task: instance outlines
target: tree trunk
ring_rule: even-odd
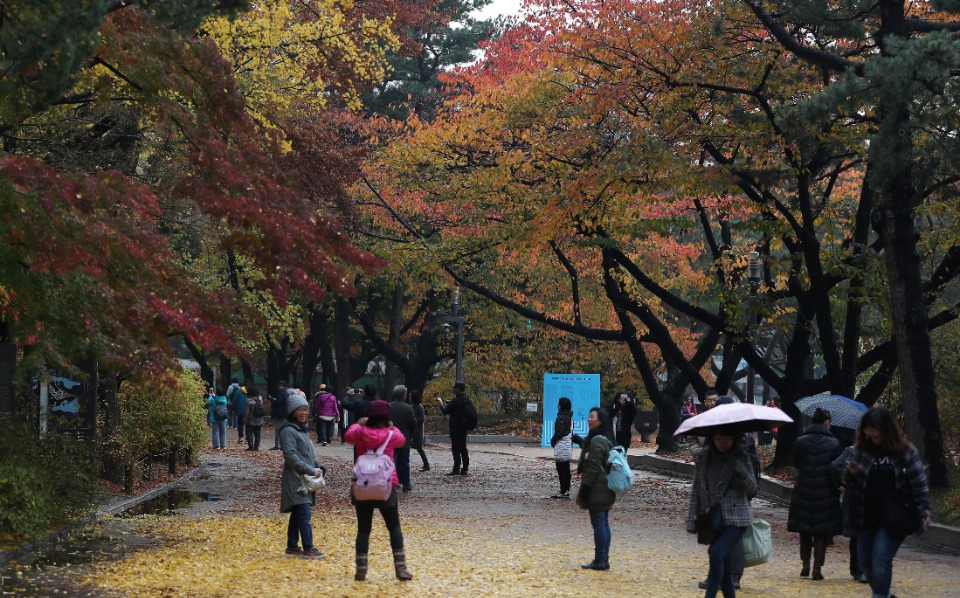
[[[900,391],[905,420],[905,432],[918,448],[929,466],[929,483],[932,488],[946,487],[947,473],[938,409],[925,298],[923,291],[920,260],[916,246],[919,237],[914,221],[917,199],[912,166],[915,155],[910,110],[910,106],[900,98],[880,102],[878,109],[880,124],[878,133],[871,143],[870,161],[877,183],[872,185],[876,192],[877,213],[887,275],[887,282],[900,377]],[[904,26],[903,3],[883,3],[884,18],[883,33],[900,38],[908,36]],[[881,37],[881,47],[886,55],[889,51]]]
[[[338,296],[335,301],[334,316],[334,356],[337,364],[336,379],[336,393],[342,393],[345,388],[352,383],[350,360],[350,346],[349,323],[350,305],[347,299]]]
[[[404,291],[402,285],[398,285],[394,288],[388,343],[392,349],[397,350],[399,346],[403,314],[403,307]],[[396,381],[398,372],[398,366],[393,360],[386,359],[385,377],[384,384],[384,393],[390,394],[396,385]]]
[[[223,354],[220,359],[220,364],[219,373],[220,377],[217,383],[220,392],[224,392],[231,382],[232,374],[232,367],[231,360]]]

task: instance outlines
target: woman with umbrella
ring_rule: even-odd
[[[756,492],[757,484],[746,455],[741,448],[736,428],[729,426],[722,426],[707,432],[708,446],[697,455],[695,476],[692,486],[686,525],[688,533],[698,533],[698,516],[709,512],[712,507],[718,507],[720,515],[720,526],[708,548],[709,566],[705,597],[713,598],[721,588],[724,598],[735,597],[735,591],[731,555],[732,549],[741,542],[746,528],[753,521],[749,501]]]
[[[841,532],[842,527],[839,491],[831,476],[831,464],[842,451],[840,443],[830,432],[830,412],[818,408],[813,415],[812,424],[796,442],[792,454],[792,463],[799,470],[791,498],[787,530],[799,533],[802,566],[800,577],[811,576],[810,558],[812,549],[814,559],[812,574],[812,580],[824,580],[821,569],[824,563],[827,546],[835,535]]]

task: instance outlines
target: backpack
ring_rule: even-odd
[[[392,479],[395,468],[393,460],[384,452],[392,437],[394,431],[390,430],[389,435],[382,445],[375,451],[369,448],[365,454],[359,455],[354,466],[353,495],[356,501],[383,501],[388,500],[393,490]]]
[[[609,452],[607,463],[610,467],[607,477],[607,484],[609,489],[618,495],[630,489],[633,484],[633,476],[628,464],[626,457],[626,452],[622,446],[613,446]]]
[[[213,410],[213,415],[215,420],[224,420],[228,419],[228,411],[226,402],[221,403],[219,402],[215,402]]]
[[[464,397],[464,405],[462,417],[463,426],[465,430],[470,431],[474,430],[478,424],[478,414],[476,409],[469,398]]]
[[[256,418],[260,418],[265,417],[266,413],[262,397],[258,397],[253,406],[251,412],[252,417]]]

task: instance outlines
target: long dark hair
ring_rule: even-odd
[[[912,446],[899,424],[889,411],[883,407],[872,407],[865,412],[857,426],[855,446],[858,450],[880,455],[893,456],[899,455]],[[880,432],[881,440],[879,445],[874,444],[866,435],[863,429],[868,427],[876,429]]]
[[[570,411],[572,408],[571,400],[566,397],[560,397],[558,401],[558,411]]]
[[[421,394],[419,390],[410,390],[408,396],[410,403],[414,405],[423,403],[422,402]]]
[[[584,444],[588,444],[593,437],[603,435],[611,444],[615,443],[612,427],[611,418],[607,409],[600,407],[593,407],[590,412],[596,412],[600,425],[595,428],[590,430]]]

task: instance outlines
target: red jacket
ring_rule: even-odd
[[[375,428],[354,424],[347,429],[344,437],[346,442],[357,447],[357,454],[362,454],[369,450],[376,451],[387,440],[389,433],[393,430],[393,434],[384,452],[395,462],[394,455],[394,448],[401,448],[405,446],[406,440],[403,434],[396,427],[386,428]],[[393,486],[400,486],[396,471],[394,470],[392,477]]]

